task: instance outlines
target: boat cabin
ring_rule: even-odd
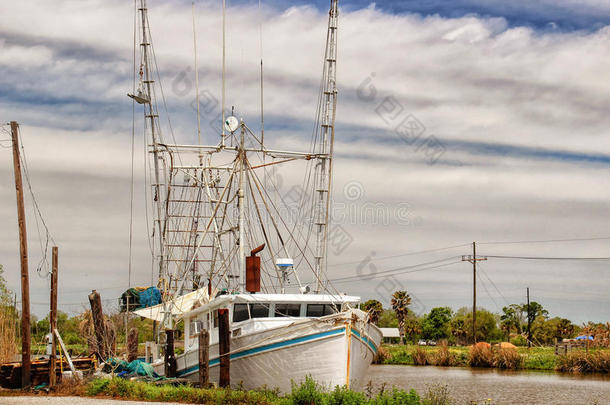
[[[229,309],[229,319],[233,338],[239,336],[292,323],[301,318],[317,318],[332,315],[360,302],[359,297],[341,295],[267,294],[228,294],[218,296],[211,301],[179,316],[183,318],[185,327],[184,333],[185,341],[185,347],[190,347],[196,342],[191,342],[201,330],[206,329],[210,331],[210,345],[218,341],[218,310],[224,308]]]

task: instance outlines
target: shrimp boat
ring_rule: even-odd
[[[168,344],[167,331],[183,330],[184,352],[175,358],[176,376],[198,381],[199,360],[198,337],[202,330],[209,331],[209,372],[211,382],[219,382],[221,359],[230,358],[230,382],[248,388],[275,387],[288,392],[292,382],[301,382],[307,375],[327,386],[343,385],[355,388],[365,383],[366,373],[377,352],[382,336],[380,331],[358,307],[361,298],[338,292],[329,281],[326,270],[329,246],[333,148],[337,93],[336,84],[336,62],[338,9],[336,0],[331,1],[321,83],[310,151],[298,152],[267,148],[264,137],[262,61],[261,57],[261,109],[260,130],[255,132],[236,113],[225,114],[224,1],[223,23],[222,105],[218,119],[217,144],[201,145],[199,102],[197,95],[198,144],[182,144],[167,142],[162,130],[156,101],[152,59],[154,55],[145,0],[140,0],[136,22],[140,38],[139,84],[131,99],[143,106],[148,140],[148,199],[152,204],[153,263],[163,301],[158,305],[134,311],[137,315],[154,320],[158,324],[157,340],[161,347]],[[297,164],[292,171],[303,176],[302,185],[286,191],[280,184],[279,168]],[[228,321],[230,351],[220,351],[219,323],[224,323]],[[149,359],[158,374],[165,375],[167,363],[153,353]],[[197,58],[195,54],[195,76],[198,94]]]

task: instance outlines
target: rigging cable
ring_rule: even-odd
[[[133,219],[134,185],[134,173],[135,139],[135,99],[132,99],[132,119],[131,154],[131,168],[130,191],[130,211],[129,234],[128,270],[128,288],[131,288],[132,270],[132,253],[133,231]],[[134,0],[134,20],[133,43],[133,61],[132,72],[133,76],[132,81],[132,94],[136,94],[135,90],[136,88],[136,56],[137,42],[136,44],[137,36],[137,0]]]

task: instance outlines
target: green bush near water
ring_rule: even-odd
[[[310,378],[299,384],[293,384],[291,393],[281,396],[277,391],[264,389],[250,391],[218,388],[214,389],[203,389],[186,386],[156,385],[148,383],[130,381],[118,378],[110,379],[96,379],[88,383],[84,393],[88,396],[101,396],[117,398],[128,400],[166,402],[176,402],[198,404],[235,405],[241,404],[252,405],[452,405],[446,387],[430,387],[423,399],[415,390],[407,391],[394,388],[390,390],[381,389],[377,394],[366,394],[338,386],[333,391],[327,391],[319,384]]]

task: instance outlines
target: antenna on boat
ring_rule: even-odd
[[[225,90],[226,68],[226,30],[225,26],[226,14],[226,0],[223,0],[222,3],[222,83],[221,104],[222,124],[221,147],[224,148],[225,146],[225,131],[224,127],[225,121]]]
[[[264,144],[264,103],[263,105],[264,97],[264,87],[263,64],[263,46],[262,23],[262,17],[261,0],[259,0],[258,4],[259,12],[259,39],[260,61],[260,104],[261,126],[261,137],[260,142],[262,147]]]
[[[193,0],[192,5],[192,15],[193,37],[194,53],[195,75],[196,92],[197,116],[198,145],[201,145],[201,135],[200,112],[200,107],[199,84],[198,66],[197,53],[197,37],[196,33],[195,12],[195,4]],[[202,158],[201,151],[199,155],[201,165],[201,160]]]

